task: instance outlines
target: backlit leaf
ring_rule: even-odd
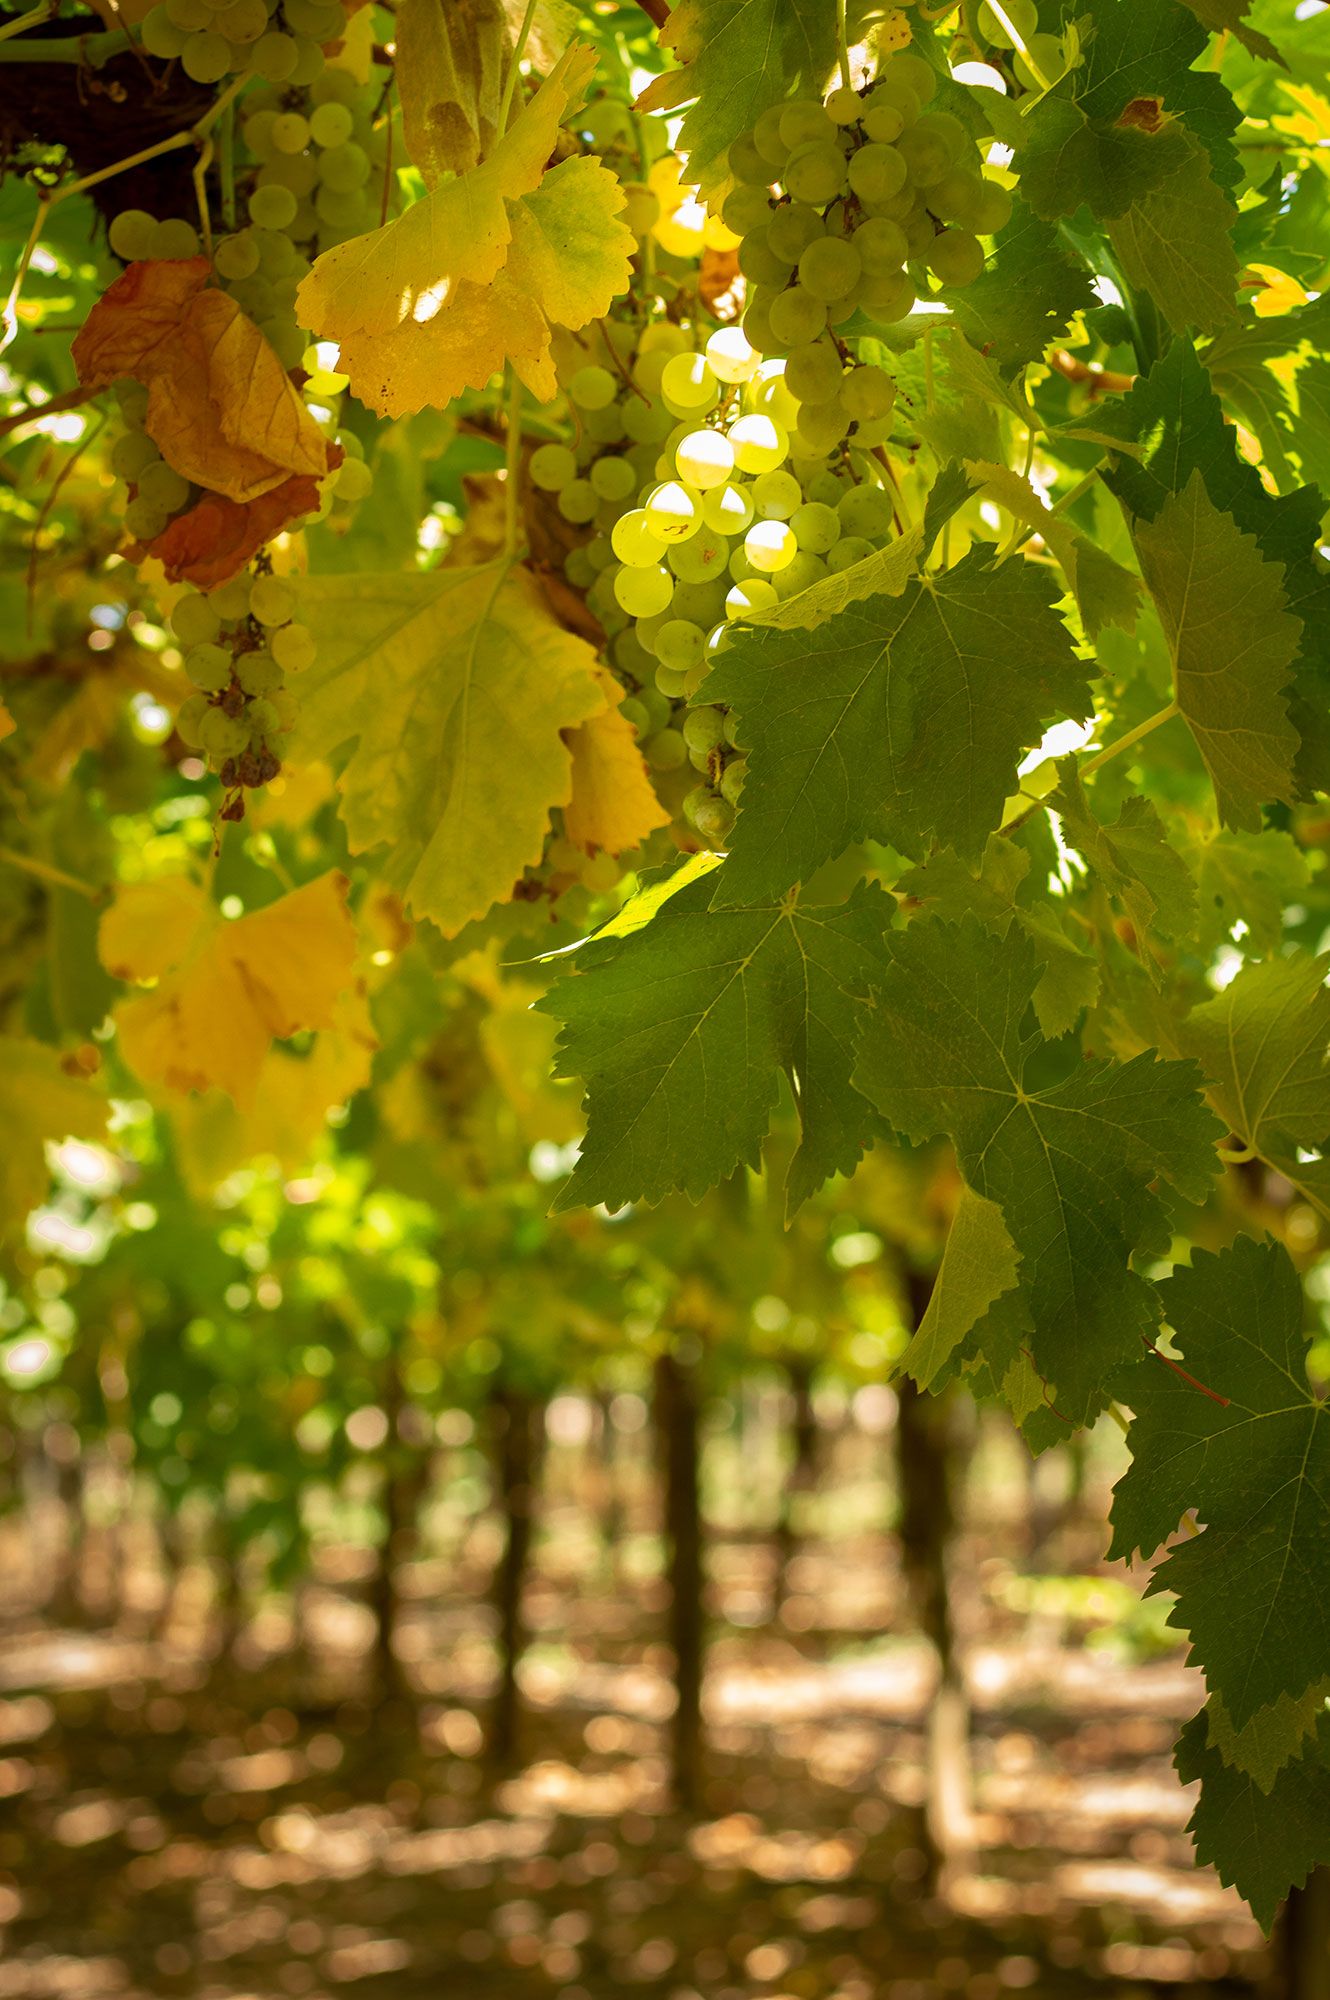
[[[306,755],[324,757],[344,744],[354,744],[338,782],[347,837],[356,854],[386,844],[382,873],[415,915],[429,918],[450,936],[509,896],[525,867],[539,861],[552,810],[572,798],[572,759],[562,733],[606,707],[591,647],[555,623],[536,580],[524,570],[493,564],[481,568],[310,578],[300,585],[300,616],[316,638],[317,658],[301,677],[296,743]]]

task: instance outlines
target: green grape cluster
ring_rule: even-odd
[[[284,683],[311,663],[315,649],[307,628],[293,620],[296,598],[291,582],[261,568],[232,579],[207,594],[189,590],[178,599],[171,613],[171,626],[184,652],[184,668],[196,690],[182,703],[177,719],[178,734],[189,747],[202,752],[228,792],[221,815],[227,821],[245,817],[243,791],[267,784],[282,768],[274,741],[293,727],[298,705]]]
[[[743,329],[763,354],[788,356],[786,385],[803,407],[798,426],[809,445],[829,452],[849,434],[870,448],[890,435],[894,386],[884,371],[855,367],[839,330],[894,323],[910,314],[922,285],[964,286],[980,275],[986,258],[981,238],[1001,229],[1012,214],[1010,196],[980,171],[983,162],[967,129],[950,113],[930,109],[938,79],[925,60],[906,51],[887,60],[875,81],[861,92],[842,85],[822,100],[796,99],[770,108],[729,149],[729,167],[736,183],[720,210],[724,223],[742,238],[738,261],[748,287]]]
[[[631,690],[622,710],[638,730],[648,766],[661,778],[691,769],[700,779],[680,802],[684,822],[702,841],[719,846],[730,830],[745,774],[730,715],[715,707],[681,707],[697,692],[715,655],[729,644],[733,626],[861,559],[891,536],[893,502],[871,473],[862,483],[800,430],[801,406],[786,386],[787,362],[762,358],[737,326],[716,327],[699,350],[697,332],[660,317],[638,332],[629,324],[610,328],[623,373],[592,363],[575,373],[565,387],[582,431],[576,445],[544,444],[531,456],[531,481],[554,495],[563,518],[590,529],[590,539],[570,553],[565,568],[610,637],[610,661]]]
[[[165,59],[178,59],[188,78],[206,85],[246,71],[271,84],[301,88],[314,82],[324,67],[323,45],[342,36],[347,16],[337,0],[225,0],[218,6],[211,0],[159,0],[142,21],[142,43],[147,53]]]
[[[195,503],[198,489],[163,460],[157,446],[145,431],[149,392],[135,381],[126,377],[115,385],[116,399],[125,428],[112,449],[109,462],[115,475],[124,481],[130,493],[124,509],[125,528],[139,542],[150,543],[163,533],[175,516]]]

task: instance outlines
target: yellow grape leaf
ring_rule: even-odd
[[[435,189],[386,226],[351,239],[322,254],[300,286],[297,301],[302,324],[341,342],[357,334],[391,335],[405,319],[423,327],[445,310],[459,283],[488,284],[503,266],[512,235],[506,204],[538,188],[566,110],[594,73],[594,53],[586,46],[570,50],[481,165]]]
[[[453,0],[445,7],[437,0],[400,0],[395,20],[396,66],[406,152],[430,188],[444,172],[474,169],[494,144],[511,40],[502,0]]]
[[[16,724],[2,701],[0,701],[0,742],[15,731]]]
[[[349,845],[355,853],[386,844],[391,849],[380,875],[416,916],[429,918],[450,937],[509,896],[526,866],[539,862],[552,808],[566,806],[572,793],[571,754],[561,734],[605,708],[592,647],[554,622],[538,583],[525,570],[493,564],[481,568],[309,577],[299,585],[299,616],[316,639],[316,659],[301,675],[295,754],[322,757],[355,741],[338,783]]]
[[[100,920],[98,944],[101,961],[114,978],[130,983],[144,983],[158,979],[185,959],[195,935],[210,917],[213,907],[205,890],[189,877],[169,877],[131,885],[118,891],[112,906]]]
[[[580,1109],[581,1087],[555,1077],[554,1048],[558,1025],[532,1008],[539,989],[501,971],[495,946],[468,954],[455,965],[454,974],[486,1001],[488,1010],[478,1025],[479,1042],[493,1080],[510,1107],[524,1143],[529,1145],[544,1140],[563,1145],[580,1136],[584,1123]],[[554,1027],[554,1037],[546,1037],[545,1025]]]
[[[536,190],[508,208],[512,236],[505,265],[487,284],[461,281],[445,309],[422,325],[409,318],[387,335],[343,338],[339,363],[359,398],[385,416],[399,416],[450,402],[464,388],[483,388],[507,359],[531,393],[546,402],[556,394],[557,381],[550,349],[553,325],[577,329],[602,316],[628,283],[634,238],[616,216],[626,201],[616,177],[592,158],[574,158],[555,167]]]
[[[583,1129],[580,1085],[569,1088],[555,1076],[555,1045],[559,1025],[533,1010],[534,989],[511,985],[504,988],[479,1026],[481,1043],[494,1080],[509,1103],[523,1140],[529,1145],[543,1140],[562,1145],[579,1137]]]
[[[569,733],[568,742],[572,757],[572,796],[563,813],[567,839],[590,850],[603,849],[616,856],[638,846],[653,831],[669,823],[670,815],[662,806],[651,783],[631,724],[617,710],[621,692],[610,676],[600,669],[597,674],[610,706]]]
[[[306,1029],[329,1029],[336,1024],[336,1003],[355,977],[356,935],[346,904],[347,878],[332,871],[262,909],[230,923],[187,882],[134,884],[120,891],[102,922],[99,943],[104,964],[122,977],[158,978],[153,991],[121,1001],[114,1011],[121,1051],[129,1067],[145,1080],[182,1092],[221,1088],[244,1109],[253,1104],[270,1043]],[[155,923],[167,934],[159,947],[154,942]]]
[[[548,400],[556,389],[550,352],[551,324],[578,327],[606,312],[613,297],[628,287],[635,240],[616,215],[625,200],[616,177],[591,158],[571,158],[545,174],[560,122],[595,70],[594,52],[581,45],[570,50],[482,164],[442,184],[388,225],[325,252],[299,288],[300,322],[341,345],[340,366],[359,399],[385,416],[444,406],[465,387],[481,388],[509,359],[532,393]]]
[[[89,1071],[51,1046],[25,1037],[0,1036],[0,1116],[6,1140],[0,1155],[0,1234],[24,1220],[45,1195],[49,1179],[46,1144],[74,1138],[98,1141],[105,1136],[109,1108],[106,1100],[88,1081]]]
[[[305,1055],[274,1044],[262,1060],[253,1106],[243,1112],[220,1090],[183,1102],[172,1119],[186,1176],[193,1187],[204,1191],[256,1158],[272,1156],[288,1174],[304,1167],[326,1126],[329,1112],[343,1104],[368,1083],[377,1042],[364,992],[353,986],[334,1003],[334,1026],[317,1034]]]
[[[0,1233],[21,1222],[42,1200],[49,1184],[45,1144],[75,1138],[98,1141],[106,1131],[109,1104],[82,1074],[69,1072],[56,1048],[32,1039],[0,1035],[0,1118],[5,1140],[0,1152]]]

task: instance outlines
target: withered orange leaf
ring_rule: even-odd
[[[293,477],[319,479],[329,470],[327,443],[268,341],[232,298],[212,285],[210,261],[197,257],[131,263],[95,305],[71,346],[81,385],[95,391],[126,375],[141,381],[150,391],[145,429],[168,463],[185,478],[241,505],[274,491]]]
[[[213,589],[239,573],[261,546],[319,505],[318,479],[305,475],[290,477],[277,487],[246,504],[239,504],[221,495],[207,493],[188,511],[179,515],[152,542],[133,545],[129,553],[135,562],[151,554],[163,564],[169,582],[188,582],[203,590]],[[330,446],[328,470],[342,462],[341,448]]]

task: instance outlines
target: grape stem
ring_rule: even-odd
[[[609,334],[606,322],[603,318],[596,322],[606,348],[614,366],[629,390],[640,398],[646,406],[650,408],[650,400],[645,393],[633,380],[622,358],[614,346]]]
[[[1048,78],[1031,55],[1027,44],[1014,24],[1000,0],[989,0],[990,11],[1011,40],[1012,45],[1023,59],[1045,94],[1053,88],[1053,81]]]
[[[55,17],[61,0],[43,0],[42,4],[0,26],[0,43],[24,33],[29,29]]]
[[[508,564],[516,558],[518,546],[518,502],[522,430],[522,383],[509,363],[506,415],[505,481],[504,504],[504,551]]]
[[[28,633],[32,634],[37,576],[41,553],[41,534],[61,489],[79,461],[104,428],[109,418],[104,412],[75,446],[58,472],[44,501],[31,530],[31,546],[26,575],[26,624]]]
[[[0,861],[51,885],[72,891],[95,903],[100,902],[105,892],[84,880],[48,863],[5,846],[0,846]]]
[[[853,88],[848,46],[847,13],[846,0],[837,0],[837,43],[841,78],[843,87],[849,89]]]
[[[1175,698],[1154,714],[1127,732],[1113,743],[1079,766],[1079,777],[1084,778],[1092,774],[1108,762],[1134,746],[1146,736],[1178,715],[1179,709]]]
[[[236,197],[234,163],[235,108],[233,103],[228,105],[218,126],[217,145],[222,223],[225,230],[233,231],[236,223]]]
[[[535,16],[537,0],[527,0],[526,8],[516,39],[496,122],[496,131],[500,136],[506,131],[509,114],[515,92],[523,54]]]
[[[63,62],[98,69],[118,55],[137,46],[126,29],[112,29],[96,35],[66,36],[28,42],[12,49],[4,46],[4,39],[15,35],[23,25],[36,25],[39,18],[53,18],[56,8],[48,7],[10,23],[0,34],[0,62],[45,63]]]

